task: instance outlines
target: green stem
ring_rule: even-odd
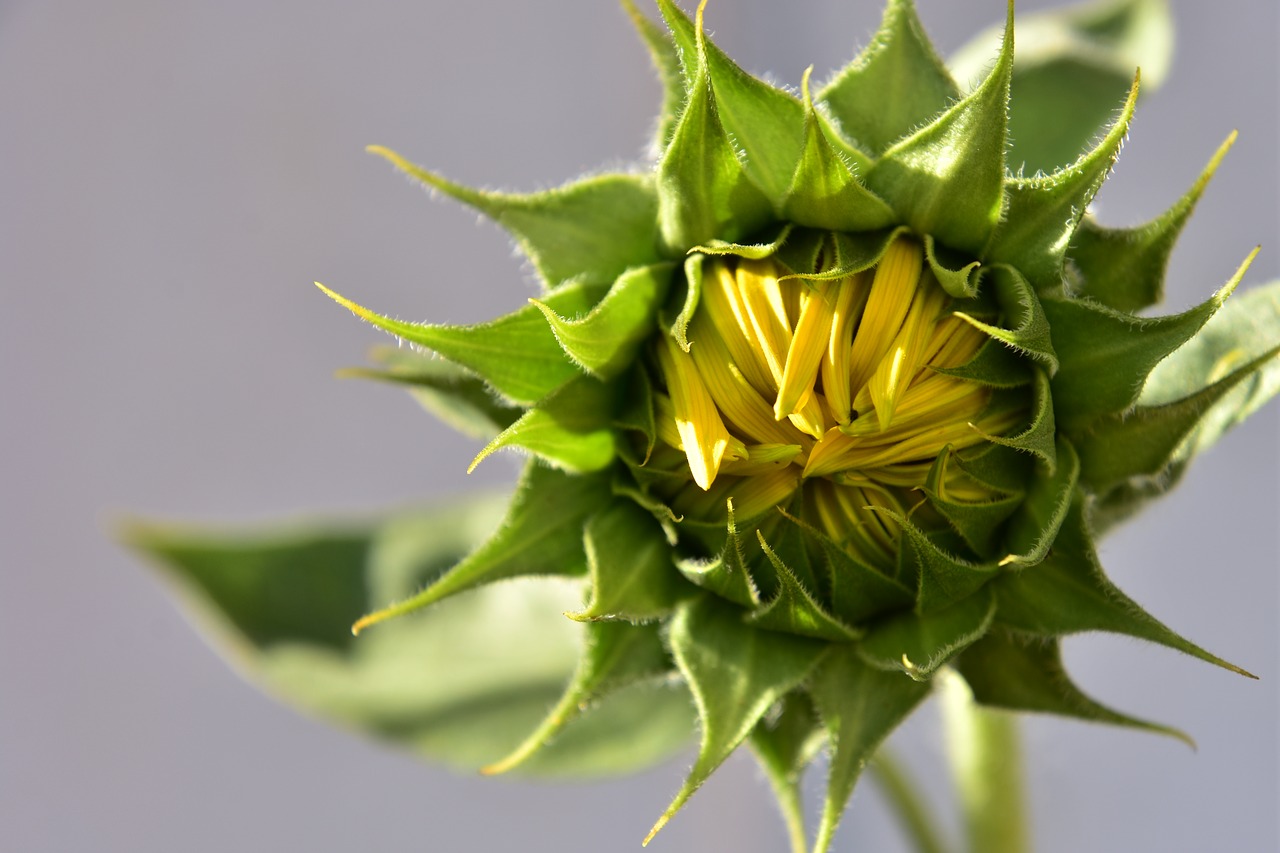
[[[940,834],[914,784],[902,765],[889,749],[881,747],[869,767],[917,853],[946,853],[947,849],[942,842]]]
[[[1028,827],[1020,742],[1016,718],[1010,714],[977,705],[967,685],[958,674],[949,671],[940,675],[949,756],[954,779],[960,796],[970,853],[1030,853],[1031,847]]]

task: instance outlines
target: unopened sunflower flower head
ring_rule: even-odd
[[[830,773],[815,849],[826,850],[861,769],[880,743],[925,697],[940,670],[957,671],[981,704],[1170,731],[1111,710],[1080,692],[1065,673],[1058,644],[1065,635],[1099,629],[1152,641],[1242,673],[1152,618],[1105,577],[1095,554],[1096,537],[1174,485],[1192,457],[1274,392],[1277,332],[1244,337],[1241,317],[1260,309],[1223,307],[1257,250],[1197,307],[1171,316],[1138,315],[1159,300],[1168,253],[1229,141],[1171,210],[1144,226],[1115,230],[1095,221],[1088,208],[1118,156],[1135,110],[1139,76],[1106,127],[1079,132],[1094,142],[1067,165],[1027,178],[1009,162],[1009,103],[1015,56],[1013,8],[986,76],[964,91],[937,57],[909,0],[891,0],[871,45],[821,88],[806,73],[794,92],[747,75],[706,36],[702,7],[692,19],[669,0],[657,0],[666,32],[625,1],[665,85],[653,168],[596,176],[530,196],[468,190],[381,147],[371,149],[423,184],[478,209],[513,234],[545,287],[529,304],[485,325],[462,327],[398,322],[325,290],[366,321],[431,353],[390,352],[381,375],[412,384],[451,419],[493,436],[475,462],[504,447],[531,456],[503,522],[489,539],[414,595],[370,600],[354,643],[375,642],[385,620],[431,622],[437,601],[528,573],[584,579],[582,656],[566,692],[541,725],[486,769],[510,771],[566,738],[612,695],[630,690],[634,726],[611,733],[620,743],[643,733],[649,706],[687,688],[699,719],[700,752],[685,784],[653,829],[655,833],[735,749],[748,742],[771,779],[792,830],[802,824],[797,778],[825,743]]]

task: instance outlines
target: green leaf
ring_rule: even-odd
[[[1086,210],[1114,164],[1128,130],[1138,94],[1138,77],[1134,78],[1127,100],[1105,137],[1089,152],[1070,165],[1050,175],[1013,179],[1006,184],[1007,209],[984,253],[987,262],[1007,263],[1019,270],[1039,293],[1062,289],[1065,263],[1070,240]]]
[[[756,231],[772,218],[772,203],[750,179],[718,113],[704,53],[699,47],[688,101],[674,131],[671,142],[657,166],[659,227],[664,245],[672,254],[682,254],[690,247],[715,239],[735,241]],[[795,131],[798,138],[801,125],[797,115]],[[675,8],[668,2],[663,2],[663,11]],[[697,39],[700,46],[703,40],[699,27]],[[759,133],[756,142],[770,134]],[[794,163],[786,171],[789,179]],[[680,34],[673,22],[673,33]]]
[[[840,232],[861,232],[884,228],[896,223],[896,216],[893,210],[858,181],[851,168],[828,138],[814,109],[809,90],[810,67],[803,78],[804,116],[804,146],[782,205],[784,215],[790,221],[802,226]]]
[[[601,300],[586,315],[567,319],[541,300],[529,300],[542,311],[565,353],[588,373],[602,379],[613,378],[626,369],[634,360],[639,347],[655,331],[657,311],[666,296],[674,267],[670,262],[631,269],[621,275]]]
[[[383,146],[371,146],[366,150],[382,156],[410,177],[480,211],[513,235],[549,290],[569,281],[601,285],[610,283],[630,267],[648,265],[659,259],[657,222],[658,198],[652,176],[614,173],[587,178],[529,196],[481,191],[459,185],[408,161]]]
[[[1020,492],[981,502],[956,500],[948,495],[945,488],[947,467],[951,461],[952,449],[949,444],[939,454],[932,465],[921,488],[928,498],[930,506],[942,516],[980,558],[989,559],[996,556],[1001,530],[1005,522],[1020,506],[1024,497]]]
[[[804,853],[808,849],[801,792],[802,775],[805,768],[816,755],[824,740],[823,726],[817,716],[811,700],[805,693],[794,691],[784,696],[776,715],[765,716],[750,733],[749,744],[769,780],[786,823],[792,849],[796,853]]]
[[[721,551],[710,561],[687,559],[677,560],[677,568],[684,577],[693,583],[742,606],[752,608],[759,606],[761,602],[759,591],[744,558],[735,519],[732,502],[728,502],[727,535]]]
[[[1056,425],[1052,394],[1049,380],[1042,369],[1037,368],[1034,373],[1035,380],[1033,387],[1034,393],[1029,424],[1022,432],[1009,436],[986,436],[990,442],[1027,453],[1032,454],[1042,460],[1052,469],[1056,464]]]
[[[1092,700],[1071,681],[1062,661],[1058,642],[1017,636],[1001,631],[993,631],[965,650],[955,661],[955,665],[973,692],[974,699],[984,705],[1018,711],[1053,713],[1062,716],[1141,729],[1173,736],[1194,747],[1190,738],[1178,730],[1120,714]]]
[[[989,589],[984,587],[974,594],[947,608],[922,614],[906,613],[888,617],[873,625],[857,646],[859,653],[865,661],[878,669],[905,673],[915,680],[924,681],[958,652],[986,633],[996,613],[996,602]]]
[[[472,471],[486,458],[498,450],[507,447],[524,449],[551,465],[575,473],[588,473],[602,470],[610,465],[615,457],[615,438],[613,430],[613,411],[616,405],[619,389],[616,385],[607,385],[584,375],[569,383],[523,415],[484,447],[471,463],[467,473]]]
[[[753,628],[743,623],[741,610],[712,596],[705,595],[679,606],[671,622],[669,641],[672,652],[693,694],[702,727],[699,756],[682,789],[645,838],[646,845],[711,774],[748,735],[770,708],[803,680],[828,648],[828,644]]]
[[[972,359],[957,368],[944,368],[932,367],[934,371],[950,376],[975,382],[990,387],[1006,389],[1029,385],[1034,381],[1033,363],[1003,342],[992,338],[985,342]]]
[[[779,278],[780,281],[796,278],[808,281],[826,281],[840,279],[875,266],[882,259],[890,244],[899,236],[910,231],[904,227],[854,234],[838,233],[826,234],[806,230],[800,233],[802,239],[794,239],[782,248],[777,260],[794,272]],[[817,234],[820,239],[811,241],[808,236]],[[818,268],[820,260],[828,261]]]
[[[918,234],[931,234],[950,247],[977,255],[986,244],[1001,217],[1004,195],[1008,95],[1013,62],[1012,5],[1001,54],[987,79],[975,90],[927,124],[891,146],[864,178],[869,189],[888,201]]]
[[[126,545],[151,557],[180,582],[184,593],[196,595],[185,602],[214,615],[242,639],[241,660],[247,651],[295,642],[344,653],[354,644],[349,625],[367,609],[368,601],[363,572],[371,551],[372,533],[359,525],[300,525],[272,532],[222,533],[142,522],[131,522],[122,534]],[[476,508],[476,516],[482,516],[487,506]]]
[[[686,353],[691,349],[687,336],[688,326],[700,302],[702,286],[704,256],[698,252],[688,256],[684,262],[683,293],[678,289],[675,295],[683,297],[675,301],[680,307],[673,319],[665,310],[660,316],[660,324]]]
[[[400,615],[408,614],[468,589],[523,575],[582,575],[587,569],[581,534],[583,521],[609,500],[608,479],[602,476],[569,475],[531,461],[526,467],[501,526],[482,544],[420,592],[362,618],[352,628],[357,631]]]
[[[832,611],[843,621],[851,625],[857,625],[883,612],[910,606],[914,599],[913,592],[896,580],[856,560],[834,543],[824,537],[819,540],[822,546],[832,590]]]
[[[658,0],[659,7],[670,28],[675,41],[686,58],[685,69],[691,93],[709,82],[720,121],[725,132],[743,148],[744,156],[742,164],[746,174],[774,205],[779,204],[785,195],[803,147],[803,107],[794,97],[745,72],[707,38],[703,29],[702,6],[698,9],[696,22],[692,22],[671,0]],[[697,58],[692,71],[687,57]]]
[[[376,327],[411,343],[428,348],[477,374],[506,399],[521,405],[532,405],[582,374],[564,353],[538,308],[530,305],[498,319],[474,326],[451,326],[408,323],[374,313],[317,283],[318,287],[339,304]],[[571,283],[547,295],[544,304],[563,314],[575,315],[589,310],[599,299],[600,289]]]
[[[644,42],[663,88],[663,97],[657,125],[655,129],[652,145],[654,152],[661,152],[669,143],[678,117],[684,104],[686,93],[685,84],[681,71],[680,58],[674,42],[666,33],[638,9],[632,0],[620,0],[623,7]]]
[[[1051,377],[1057,371],[1059,364],[1051,336],[1050,325],[1045,315],[1042,302],[1027,280],[1015,269],[1006,265],[993,265],[984,268],[980,284],[989,284],[1002,313],[1010,322],[1012,329],[986,323],[964,312],[955,313],[992,338],[1000,341],[1044,366]]]
[[[736,243],[715,239],[709,240],[704,244],[690,248],[689,253],[700,253],[712,255],[730,255],[745,259],[758,260],[773,256],[786,244],[794,229],[794,224],[787,222],[777,227],[777,236],[770,240],[747,244]]]
[[[1108,631],[1154,642],[1241,674],[1247,673],[1182,638],[1147,613],[1112,584],[1103,573],[1092,543],[1081,500],[1077,499],[1070,507],[1052,551],[1040,564],[1024,570],[1007,574],[992,584],[997,603],[997,623],[1007,628],[1044,638],[1053,638],[1086,631]]]
[[[1132,478],[1158,477],[1170,466],[1189,458],[1201,446],[1193,437],[1202,424],[1210,428],[1205,440],[1210,442],[1233,421],[1229,416],[1225,421],[1216,420],[1215,406],[1233,390],[1258,377],[1261,370],[1269,367],[1270,383],[1274,386],[1274,362],[1280,351],[1278,347],[1233,370],[1225,377],[1187,398],[1157,406],[1139,406],[1126,416],[1114,415],[1100,419],[1087,435],[1080,439],[1081,480],[1091,490],[1100,495]]]
[[[1084,3],[1022,16],[1017,21],[1018,48],[1012,83],[1010,126],[1011,147],[1010,162],[1029,173],[1048,172],[1073,161],[1113,118],[1112,106],[1123,98],[1136,68],[1141,68],[1144,80],[1152,91],[1160,85],[1171,64],[1173,49],[1173,24],[1167,0],[1112,0],[1100,3]],[[951,65],[959,81],[974,79],[984,70],[1003,33],[995,26],[976,37],[952,57]]]
[[[658,522],[645,510],[629,500],[616,502],[589,519],[584,531],[584,544],[591,580],[591,599],[584,610],[566,615],[578,621],[617,620],[640,622],[654,620],[668,614],[680,598],[687,596],[692,590],[676,571],[672,551]]]
[[[846,642],[857,639],[860,634],[829,613],[815,598],[812,592],[798,580],[795,573],[768,544],[761,532],[756,532],[763,552],[775,570],[779,588],[773,598],[748,615],[746,622],[764,629],[837,642]]]
[[[810,690],[832,743],[827,792],[814,851],[824,853],[829,849],[838,824],[860,773],[883,740],[907,717],[929,692],[929,685],[867,665],[851,647],[835,647],[815,673]]]
[[[981,269],[980,261],[967,261],[939,245],[932,235],[925,235],[924,239],[925,255],[931,271],[942,287],[948,294],[957,299],[966,299],[975,297],[978,291]]]
[[[888,3],[878,31],[870,43],[858,56],[818,93],[818,101],[826,106],[844,134],[875,156],[880,155],[894,143],[936,117],[957,99],[960,93],[926,36],[911,0],[892,0]]]
[[[1118,311],[1135,312],[1155,304],[1162,300],[1165,273],[1174,245],[1214,172],[1234,142],[1237,134],[1233,131],[1216,152],[1194,184],[1169,210],[1151,222],[1132,228],[1113,229],[1099,227],[1089,216],[1084,219],[1075,233],[1068,254],[1073,267],[1072,288],[1076,294],[1094,299]]]
[[[624,688],[665,678],[673,666],[661,640],[657,626],[634,626],[625,624],[596,622],[585,625],[583,650],[576,669],[560,700],[542,722],[512,751],[500,760],[480,769],[486,775],[505,773],[523,764],[552,741],[570,723],[606,696]],[[692,730],[693,721],[690,717],[688,731]]]
[[[903,532],[900,544],[899,559],[901,577],[915,579],[917,590],[915,611],[921,615],[947,609],[971,596],[994,576],[997,570],[994,565],[975,563],[960,558],[943,549],[908,519],[894,515]]]
[[[1145,406],[1160,406],[1191,395],[1241,363],[1262,354],[1280,338],[1280,283],[1275,283],[1234,296],[1194,337],[1153,369],[1139,400]],[[1224,434],[1280,392],[1280,359],[1273,358],[1205,411],[1189,436],[1179,445],[1171,461],[1158,478],[1135,479],[1113,487],[1095,503],[1092,517],[1099,534],[1137,512],[1148,502],[1172,489],[1184,474],[1192,457],[1212,446]]]
[[[634,365],[625,382],[621,405],[615,416],[614,425],[619,429],[638,433],[644,439],[644,454],[640,464],[647,462],[654,448],[657,438],[657,429],[655,421],[652,381],[643,363],[638,362]]]
[[[1049,551],[1065,519],[1076,492],[1080,471],[1079,458],[1070,442],[1059,435],[1056,444],[1056,464],[1051,469],[1042,463],[1038,465],[1021,506],[1010,519],[1005,542],[1007,554],[1000,562],[1001,566],[1027,566],[1039,563]]]
[[[967,475],[997,492],[1022,493],[1031,474],[1037,457],[1014,448],[996,444],[986,444],[957,453],[954,459],[956,465]]]
[[[1274,282],[1240,294],[1227,303],[1194,337],[1157,366],[1149,377],[1139,401],[1145,405],[1159,405],[1187,396],[1246,361],[1262,356],[1280,341],[1280,282]],[[1240,388],[1226,395],[1204,415],[1188,450],[1192,455],[1208,448],[1229,429],[1257,410],[1280,391],[1280,361],[1273,360],[1261,366],[1251,379]]]
[[[1083,430],[1099,416],[1126,412],[1136,403],[1148,376],[1158,363],[1189,340],[1222,307],[1241,279],[1257,253],[1255,249],[1228,282],[1205,302],[1181,314],[1149,319],[1134,317],[1085,300],[1045,299],[1042,304],[1053,331],[1055,350],[1059,355],[1061,368],[1053,379],[1053,395],[1059,423],[1066,430]]]
[[[371,358],[384,368],[348,368],[338,372],[338,377],[371,379],[405,386],[422,407],[456,430],[475,438],[490,438],[510,426],[523,412],[520,408],[506,405],[496,399],[485,382],[456,364],[412,349],[381,345],[372,349]]]
[[[503,501],[488,497],[429,512],[406,512],[385,523],[304,523],[272,531],[218,533],[136,522],[123,533],[127,543],[152,557],[165,569],[207,630],[221,641],[236,665],[276,696],[320,716],[406,746],[432,759],[473,770],[514,746],[542,716],[574,668],[582,629],[559,614],[578,594],[579,584],[547,579],[526,579],[465,594],[440,605],[429,619],[398,621],[357,640],[350,635],[349,623],[379,597],[404,595],[432,580],[469,550],[500,518]],[[627,691],[593,709],[523,770],[545,775],[618,773],[647,766],[678,749],[688,734],[688,694],[668,688]],[[615,737],[618,729],[630,732],[626,740]]]

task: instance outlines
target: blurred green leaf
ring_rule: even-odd
[[[824,730],[808,695],[801,691],[793,691],[785,696],[776,715],[765,716],[750,733],[749,744],[770,782],[788,828],[792,849],[800,853],[808,850],[801,793],[802,772],[816,755],[824,740]]]
[[[214,533],[151,523],[133,523],[123,532],[126,543],[153,558],[177,584],[186,602],[241,670],[282,700],[365,733],[401,743],[429,757],[462,768],[478,768],[513,748],[540,720],[574,670],[580,647],[581,627],[559,615],[580,597],[580,583],[556,579],[525,579],[466,593],[436,607],[430,619],[402,619],[355,639],[349,624],[378,595],[402,596],[437,578],[461,557],[499,520],[504,501],[498,496],[455,503],[448,510],[407,512],[382,523],[307,523],[273,531]],[[542,775],[610,774],[647,766],[682,746],[689,734],[688,696],[669,684],[632,689],[594,707],[521,770]]]
[[[1015,171],[1048,172],[1072,162],[1112,119],[1139,66],[1145,88],[1152,92],[1162,83],[1171,65],[1174,42],[1173,22],[1167,0],[1103,0],[1017,17],[1017,47],[1011,91],[1010,135],[1012,144],[1010,162]],[[958,82],[975,81],[989,64],[1004,29],[996,25],[975,37],[949,61]]]
[[[635,626],[622,623],[593,622],[585,626],[583,651],[572,678],[560,699],[541,723],[516,749],[499,761],[481,768],[485,774],[506,773],[524,764],[553,742],[571,723],[607,697],[627,688],[663,689],[672,672],[673,664],[662,643],[658,626]],[[691,736],[694,721],[691,704],[686,704],[687,724],[679,729]],[[685,692],[668,688],[668,693],[679,694]]]
[[[501,525],[472,551],[423,589],[395,603],[373,602],[383,608],[361,618],[353,628],[357,631],[418,610],[470,589],[525,575],[575,576],[585,574],[587,568],[581,533],[583,521],[609,500],[609,484],[606,475],[569,475],[532,460],[527,465]]]
[[[1162,362],[1151,372],[1139,400],[1142,405],[1158,405],[1181,398],[1231,372],[1234,368],[1266,354],[1280,344],[1280,280],[1241,293],[1232,299],[1189,341]],[[1241,386],[1227,394],[1204,414],[1186,452],[1190,456],[1208,449],[1226,432],[1256,411],[1280,391],[1280,358],[1273,358],[1262,364]]]
[[[1083,299],[1045,299],[1042,304],[1052,327],[1055,347],[1062,365],[1052,382],[1054,399],[1060,413],[1059,422],[1065,429],[1085,429],[1098,416],[1126,412],[1136,403],[1149,374],[1165,358],[1192,338],[1223,305],[1245,273],[1255,251],[1220,290],[1202,304],[1180,314],[1148,319],[1135,317]]]
[[[655,151],[663,151],[669,142],[686,97],[685,83],[682,73],[679,53],[673,41],[666,32],[638,9],[633,0],[620,0],[624,8],[649,52],[653,66],[658,74],[663,90],[662,103],[652,142]]]
[[[404,386],[422,407],[453,428],[471,437],[489,439],[508,427],[521,416],[522,410],[499,401],[484,381],[460,366],[431,354],[408,348],[381,345],[372,351],[370,357],[380,364],[381,368],[350,368],[339,371],[339,377],[372,379]]]

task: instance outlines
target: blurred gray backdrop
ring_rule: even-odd
[[[162,0],[13,0],[0,4],[0,556],[0,848],[15,851],[589,851],[634,849],[691,762],[689,755],[636,778],[588,785],[545,785],[457,776],[297,715],[244,684],[200,641],[151,572],[109,540],[111,517],[127,510],[187,519],[242,520],[393,505],[511,480],[516,463],[497,458],[464,476],[476,446],[435,424],[395,389],[330,378],[382,338],[314,291],[313,278],[393,315],[472,322],[521,305],[533,286],[503,234],[454,204],[430,201],[361,147],[382,142],[463,182],[523,190],[555,185],[581,172],[638,160],[660,92],[623,14],[608,0],[166,2]],[[1040,851],[1276,851],[1278,504],[1277,414],[1274,405],[1201,461],[1175,496],[1107,542],[1103,556],[1118,584],[1181,633],[1263,676],[1254,683],[1165,650],[1110,636],[1069,641],[1068,660],[1086,689],[1115,707],[1187,729],[1200,743],[1196,753],[1166,738],[1046,718],[1026,726]],[[1255,243],[1265,247],[1246,282],[1275,279],[1278,268],[1277,4],[1272,0],[1180,1],[1179,60],[1166,88],[1143,103],[1115,175],[1096,204],[1108,224],[1131,224],[1154,215],[1179,196],[1233,126],[1242,132],[1175,254],[1168,305],[1184,309],[1216,289]],[[867,40],[879,16],[879,0],[716,0],[707,25],[747,68],[795,85],[810,62],[820,80]],[[652,844],[655,851],[780,851],[786,841],[761,775],[741,756],[731,761]],[[944,52],[1004,14],[1000,0],[921,0],[921,15]],[[903,847],[871,784],[863,786],[837,840],[838,850],[893,851]],[[927,708],[895,739],[934,789],[946,791],[934,710]]]

